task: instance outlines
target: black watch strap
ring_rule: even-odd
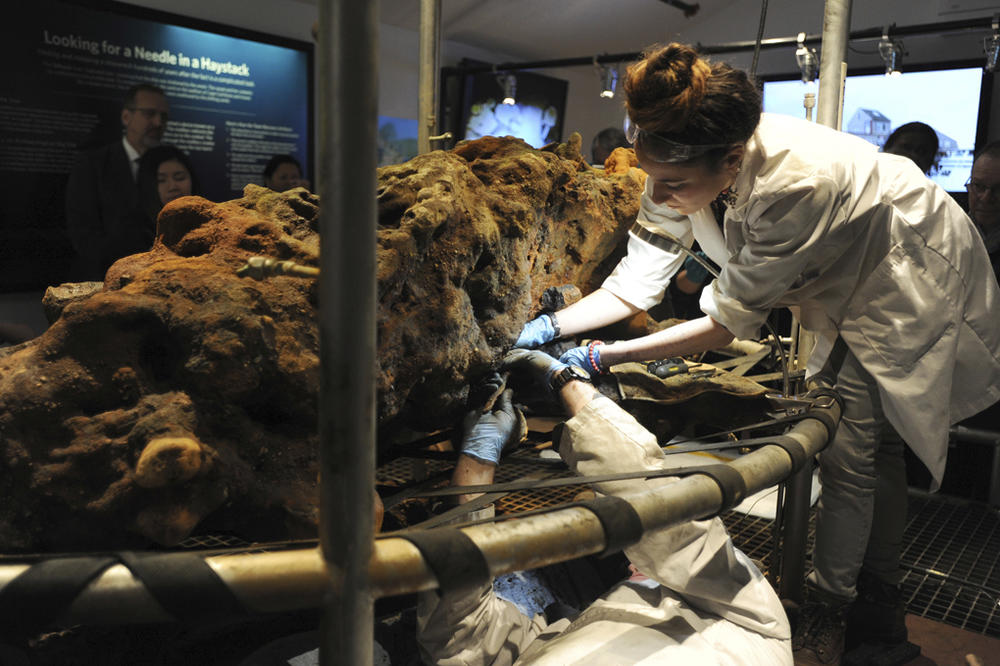
[[[583,381],[587,383],[592,383],[590,375],[586,370],[574,365],[569,365],[554,374],[550,383],[550,389],[554,392],[559,392],[565,385],[571,381]]]

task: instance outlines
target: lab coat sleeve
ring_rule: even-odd
[[[601,286],[633,306],[646,310],[662,301],[666,289],[672,276],[680,270],[686,256],[682,251],[667,252],[641,240],[629,232],[627,253]],[[641,198],[638,220],[648,227],[658,227],[682,241],[686,247],[691,247],[694,239],[691,222],[687,217],[667,207],[653,203],[645,191]]]
[[[723,267],[720,276],[703,290],[700,302],[701,310],[723,325],[738,338],[753,339],[775,303],[792,288],[803,281],[813,278],[810,271],[830,260],[822,254],[834,245],[825,243],[831,231],[843,224],[846,199],[833,179],[826,175],[815,175],[806,178],[779,192],[757,198],[749,203],[742,227],[742,245]]]
[[[721,519],[713,518],[708,520],[684,522],[676,526],[646,533],[639,543],[625,550],[625,554],[642,573],[681,595],[688,603],[767,637],[785,640],[790,637],[790,629],[779,599],[757,568],[745,555],[734,547]],[[598,397],[586,405],[565,427],[560,443],[560,453],[569,466],[578,473],[589,476],[669,467],[654,435],[607,397]],[[596,489],[605,494],[616,495],[639,492],[672,483],[677,479],[661,478],[647,480],[641,479],[595,484]]]
[[[422,592],[418,597],[417,622],[417,638],[424,663],[442,666],[506,666],[514,663],[522,652],[546,629],[546,622],[540,614],[530,618],[521,613],[516,606],[496,596],[491,585],[487,584],[471,592],[441,595],[436,591]]]
[[[424,663],[442,666],[505,666],[514,663],[535,638],[547,631],[558,633],[567,622],[561,621],[550,628],[541,614],[530,618],[521,613],[515,605],[496,596],[491,584],[487,583],[473,590],[442,594],[438,591],[423,592],[418,595],[417,616],[417,640]],[[469,516],[474,519],[493,516],[493,507],[488,507]]]

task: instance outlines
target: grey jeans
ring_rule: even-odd
[[[879,389],[874,379],[861,365],[842,340],[838,339],[824,369],[812,379],[812,384],[834,388],[844,400],[844,412],[833,440],[819,456],[820,478],[822,487],[817,510],[815,543],[813,557],[814,569],[808,577],[809,582],[826,592],[845,599],[853,599],[856,594],[855,584],[862,567],[887,583],[896,584],[902,579],[899,564],[902,538],[907,516],[907,485],[903,442],[888,423],[883,412]]]

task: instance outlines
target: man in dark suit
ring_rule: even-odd
[[[159,145],[166,127],[169,106],[163,89],[150,84],[138,84],[127,91],[121,111],[123,134],[121,139],[85,152],[80,155],[71,173],[67,187],[67,230],[78,257],[74,278],[80,280],[103,280],[107,268],[118,258],[149,249],[152,240],[147,229],[135,224],[134,212],[138,202],[136,180],[139,159],[147,149]]]

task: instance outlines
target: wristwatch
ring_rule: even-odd
[[[575,365],[569,365],[555,373],[550,381],[550,389],[554,392],[559,392],[565,385],[571,381],[581,381],[592,384],[591,376],[586,370]]]

